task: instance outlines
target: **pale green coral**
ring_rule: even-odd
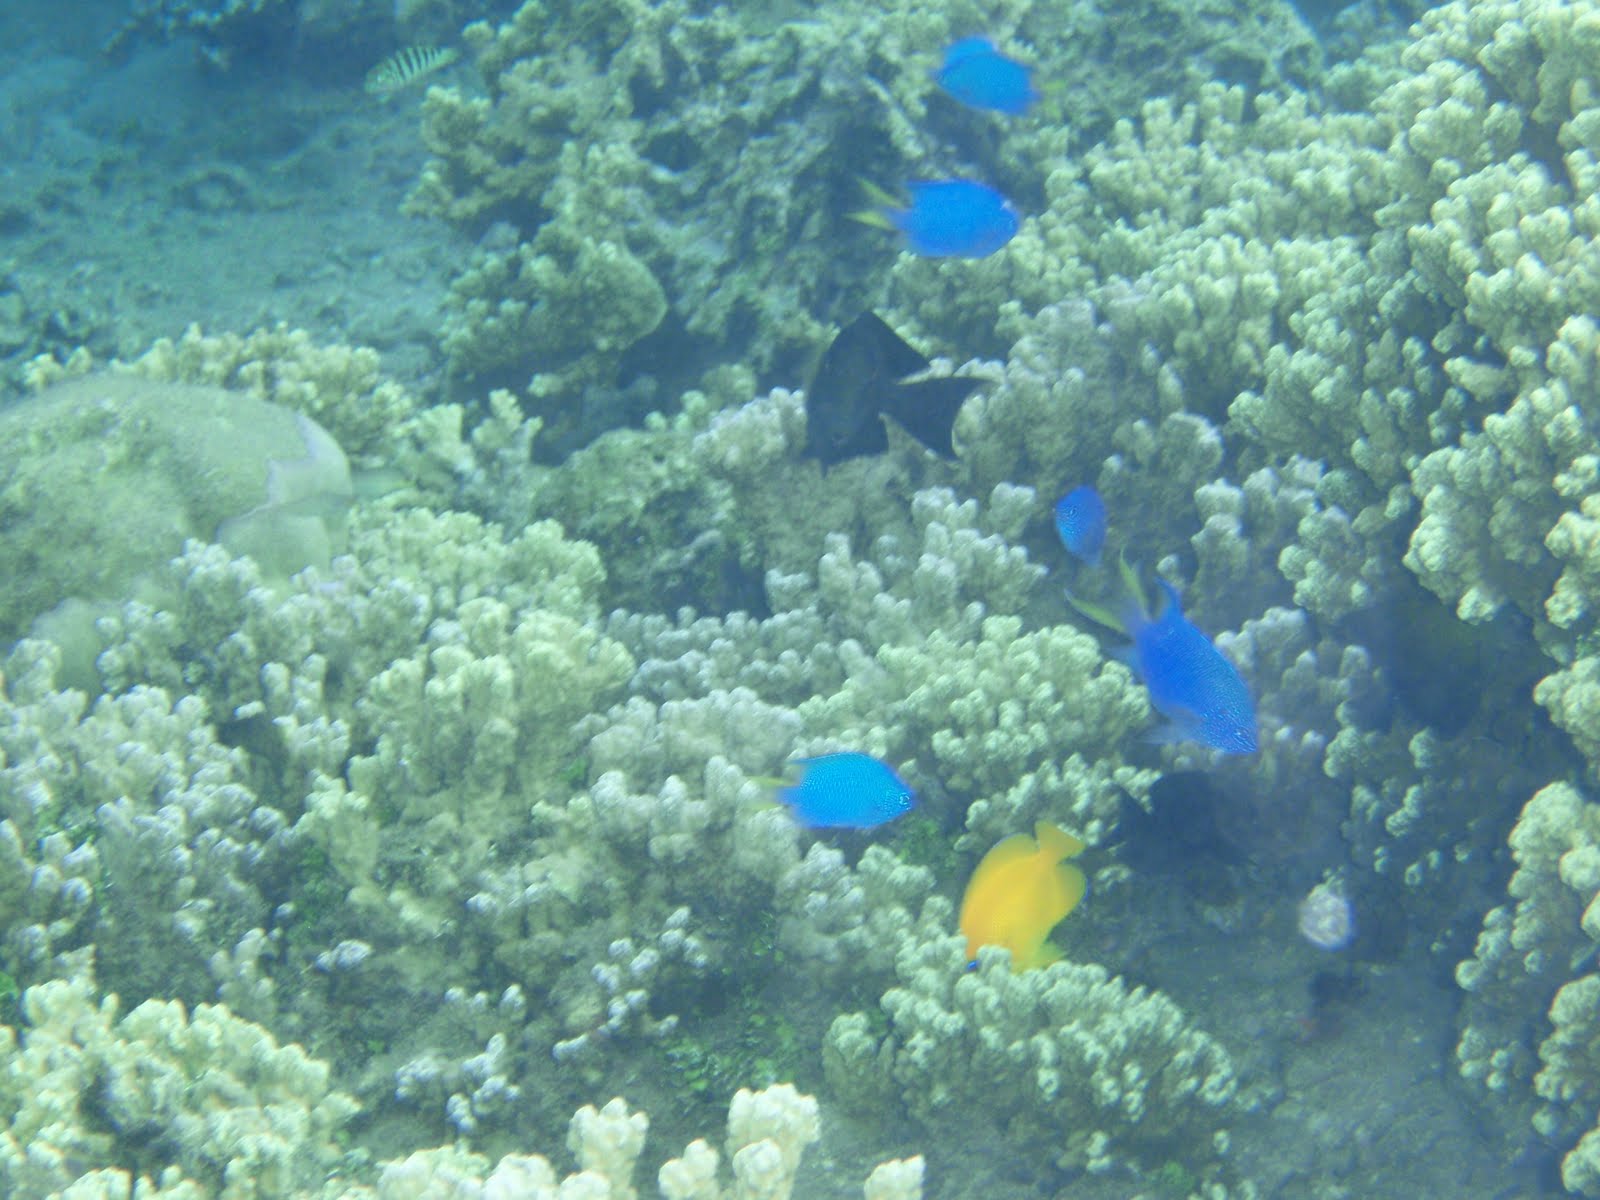
[[[536,372],[532,386],[535,394],[580,392],[586,384],[606,385],[614,380],[617,360],[631,346],[654,331],[667,312],[667,299],[653,273],[620,242],[566,230],[559,222],[549,222],[532,240],[502,254],[482,252],[477,262],[454,281],[451,291],[452,313],[443,330],[443,346],[454,370],[464,375],[492,375],[503,368],[531,365]]]
[[[193,325],[178,339],[162,338],[134,360],[105,363],[105,371],[168,383],[202,384],[241,392],[306,415],[331,432],[343,450],[362,466],[392,465],[416,422],[424,420],[415,397],[380,372],[379,355],[368,347],[318,344],[307,332],[280,325],[241,336],[236,334],[207,335]],[[44,357],[30,364],[29,383],[35,389],[97,369],[93,356],[82,350],[63,364]]]
[[[585,1106],[572,1116],[566,1141],[579,1170],[560,1176],[549,1160],[539,1155],[509,1154],[494,1162],[462,1145],[421,1151],[384,1163],[376,1184],[329,1191],[330,1200],[418,1200],[445,1195],[463,1200],[496,1200],[513,1195],[523,1200],[637,1200],[633,1180],[649,1126],[648,1117],[616,1097],[601,1107]],[[728,1111],[726,1152],[734,1183],[731,1191],[719,1186],[720,1155],[703,1138],[692,1141],[681,1156],[667,1160],[657,1174],[661,1200],[716,1200],[724,1195],[756,1200],[790,1200],[802,1155],[820,1136],[819,1105],[787,1083],[756,1090],[740,1089],[733,1098]],[[921,1158],[879,1164],[867,1186],[869,1200],[921,1200],[922,1162]]]
[[[131,1162],[137,1167],[119,1172],[123,1196],[136,1176],[160,1179],[149,1195],[208,1196],[226,1200],[289,1200],[319,1186],[342,1155],[337,1138],[358,1106],[350,1097],[329,1087],[329,1068],[295,1045],[280,1046],[268,1032],[213,1005],[199,1005],[191,1014],[178,1002],[149,1000],[119,1018],[116,997],[97,999],[90,984],[82,980],[46,982],[28,990],[23,999],[26,1031],[0,1025],[0,1093],[0,1182],[15,1196],[54,1195],[78,1179],[84,1163]]]
[[[1593,1130],[1595,975],[1579,972],[1600,942],[1600,809],[1570,785],[1556,783],[1541,789],[1526,804],[1509,839],[1517,865],[1507,889],[1508,902],[1487,914],[1473,957],[1459,965],[1456,978],[1468,993],[1456,1052],[1462,1075],[1482,1087],[1507,1116],[1566,1146],[1582,1133],[1562,1172],[1569,1188],[1580,1195],[1600,1195],[1592,1163],[1596,1134]]]
[[[477,229],[504,271],[464,280],[459,365],[533,372],[610,420],[702,380],[677,413],[606,435],[561,467],[512,394],[428,411],[378,379],[373,359],[278,331],[235,342],[190,336],[148,357],[154,372],[244,387],[325,421],[363,463],[395,461],[412,489],[353,509],[349,552],[285,586],[249,562],[196,542],[167,568],[168,599],[123,605],[97,628],[99,702],[55,690],[52,653],[29,645],[10,660],[0,795],[0,952],[29,979],[72,973],[98,939],[101,975],[149,991],[142,950],[188,1000],[221,995],[237,1013],[320,1034],[406,1153],[433,1141],[402,1120],[500,1138],[561,1087],[598,1087],[623,1058],[653,1086],[691,1084],[674,1047],[767,1039],[798,1013],[820,1027],[846,991],[866,1003],[890,984],[886,1027],[861,1013],[835,1024],[830,1076],[840,1094],[911,1105],[937,1136],[1000,1103],[1006,1148],[1218,1190],[1234,1083],[1225,1053],[1170,1001],[1079,962],[1012,977],[993,955],[967,975],[950,905],[964,856],[1042,817],[1093,842],[1097,882],[1127,874],[1112,828],[1161,768],[1206,770],[1292,858],[1251,864],[1252,886],[1340,851],[1357,886],[1391,875],[1409,933],[1455,927],[1494,873],[1516,802],[1582,764],[1539,728],[1520,671],[1549,654],[1538,698],[1592,764],[1595,744],[1593,324],[1594,28],[1582,6],[1487,0],[1429,10],[1403,56],[1380,53],[1339,93],[1364,111],[1328,112],[1316,92],[1278,98],[1270,53],[1243,56],[1265,90],[1183,82],[1143,108],[1101,70],[1083,106],[1049,88],[1028,122],[943,110],[924,74],[938,45],[980,23],[1078,98],[1099,39],[1162,8],[1102,13],[1008,0],[997,13],[889,6],[841,45],[832,19],[610,0],[598,6],[525,5],[502,28],[471,31],[488,97],[441,89],[425,102],[436,161],[416,202]],[[834,317],[876,298],[857,285],[876,231],[833,226],[855,184],[827,166],[843,148],[877,145],[886,171],[946,169],[945,141],[1031,210],[1015,242],[983,262],[897,261],[885,312],[924,351],[1001,359],[954,369],[988,381],[960,415],[951,462],[892,430],[890,452],[829,469],[804,459],[804,399],[790,385]],[[1568,1148],[1568,1187],[1592,1191],[1592,806],[1560,782],[1537,793],[1510,839],[1518,873],[1468,965],[1460,1058],[1514,1147],[1533,1130]],[[1261,712],[1261,751],[1226,763],[1195,747],[1142,747],[1143,692],[1069,616],[1056,579],[1095,595],[1092,572],[1065,561],[1048,523],[1050,501],[1081,481],[1107,494],[1118,548],[1181,590],[1186,609],[1246,676]],[[890,757],[917,788],[925,813],[837,849],[794,827],[766,782],[790,756],[847,745]],[[1402,601],[1408,570],[1471,619],[1507,609],[1509,654],[1443,636],[1448,655],[1426,657],[1423,619]],[[489,1159],[432,1151],[383,1166],[377,1192],[489,1188]],[[1420,661],[1479,707],[1430,714],[1404,673]],[[1091,896],[1065,936],[1116,955],[1120,934]],[[151,1165],[150,1194],[198,1194],[200,1169]],[[556,1188],[556,1170],[517,1158],[493,1187]],[[705,1147],[680,1159],[679,1195],[715,1186]],[[615,387],[669,341],[674,379]],[[79,1191],[130,1183],[94,1151]],[[1239,909],[1281,937],[1255,885]],[[471,505],[501,522],[399,505]],[[1110,111],[1121,119],[1101,146],[1080,145]],[[1179,41],[1215,13],[1174,13]],[[1149,47],[1155,20],[1115,48]]]
[[[1164,995],[1129,986],[1098,966],[1070,963],[1014,974],[1005,951],[983,950],[976,973],[964,971],[961,938],[922,934],[902,950],[897,965],[900,983],[883,996],[888,1034],[875,1033],[865,1013],[836,1017],[824,1047],[829,1083],[841,1094],[868,1103],[894,1098],[930,1126],[952,1118],[1002,1129],[1009,1143],[1061,1167],[1097,1171],[1151,1169],[1176,1157],[1197,1173],[1214,1171],[1227,1143],[1224,1127],[1233,1113],[1237,1082],[1229,1055]]]
[[[129,594],[190,537],[232,541],[240,552],[259,552],[271,570],[284,574],[327,559],[342,542],[342,511],[351,498],[351,480],[343,454],[319,425],[283,407],[217,388],[152,382],[125,375],[102,375],[67,381],[5,411],[0,430],[7,470],[0,482],[0,516],[8,528],[14,559],[0,603],[0,636],[17,636],[29,621],[66,600],[103,601]],[[62,553],[62,547],[83,547],[82,553]]]
[[[160,689],[144,687],[97,699],[87,710],[81,693],[50,691],[56,656],[47,644],[25,641],[6,663],[20,677],[0,705],[6,734],[0,741],[0,829],[7,845],[0,953],[23,980],[50,977],[97,944],[100,976],[122,994],[139,999],[155,994],[195,999],[208,996],[216,983],[210,953],[267,924],[272,907],[259,886],[261,877],[281,867],[286,849],[281,815],[262,803],[247,784],[247,758],[241,751],[219,744],[203,703],[191,695],[175,701]]]
[[[454,338],[466,365],[514,352],[493,344],[498,330],[540,318],[541,304],[557,311],[573,282],[532,288],[525,265],[546,257],[539,244],[553,235],[611,246],[661,283],[675,325],[719,345],[723,356],[766,368],[822,341],[825,318],[867,302],[861,255],[892,256],[894,243],[842,221],[855,180],[840,167],[839,147],[867,148],[885,185],[926,172],[928,159],[946,156],[926,132],[930,119],[949,116],[930,102],[925,73],[935,48],[976,27],[1007,26],[1061,87],[1048,98],[1057,119],[1011,129],[991,155],[1000,174],[1024,180],[1064,152],[1071,128],[1096,128],[1154,91],[1190,91],[1193,64],[1215,54],[1265,90],[1314,78],[1320,68],[1312,37],[1287,5],[1175,5],[1158,0],[1109,14],[1086,10],[1065,20],[1049,5],[1012,0],[1003,16],[964,2],[950,8],[856,6],[800,22],[761,12],[618,0],[599,11],[559,12],[528,2],[497,27],[480,21],[465,31],[490,95],[480,99],[455,88],[434,89],[424,106],[423,137],[434,154],[410,200],[411,209],[478,226],[498,217],[512,222],[519,245],[463,275]],[[544,376],[539,386],[570,390],[575,379],[605,379],[616,356],[584,339],[576,370]],[[584,308],[634,300],[649,290],[597,281],[585,285]],[[538,355],[521,346],[519,364],[543,374]],[[1162,53],[1148,52],[1158,27]]]
[[[1556,724],[1568,733],[1578,748],[1591,762],[1600,761],[1600,656],[1586,652],[1569,665],[1546,676],[1537,683],[1533,698],[1547,710]]]
[[[1067,823],[1093,841],[1114,820],[1120,785],[1147,786],[1150,774],[1124,769],[1101,748],[1121,743],[1147,720],[1148,709],[1123,668],[1107,664],[1091,637],[1065,625],[1025,634],[1014,617],[987,618],[974,638],[936,632],[914,646],[883,645],[871,666],[854,672],[840,692],[801,704],[800,713],[811,729],[825,730],[842,744],[867,747],[896,761],[916,760],[967,815],[980,840],[1044,817]]]

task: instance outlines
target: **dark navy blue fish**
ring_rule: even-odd
[[[958,179],[909,183],[910,203],[902,208],[885,207],[881,213],[891,226],[903,233],[911,251],[929,257],[985,257],[1011,241],[1021,222],[1010,202],[997,190],[978,182]]]
[[[1107,527],[1105,506],[1098,492],[1093,486],[1083,485],[1069,491],[1057,503],[1054,510],[1056,529],[1065,548],[1075,557],[1091,566],[1098,566],[1106,537]]]
[[[992,41],[985,37],[971,37],[956,42],[946,50],[943,64],[934,74],[935,82],[955,99],[973,108],[1017,115],[1024,113],[1039,95],[1032,86],[1029,67],[1000,53]]]
[[[981,383],[969,377],[909,378],[927,370],[931,363],[870,311],[848,324],[827,348],[806,390],[807,440],[805,453],[818,459],[824,468],[853,457],[883,453],[890,444],[883,417],[891,417],[931,451],[954,458],[953,425],[963,402]]]
[[[802,770],[799,782],[778,789],[778,798],[790,806],[799,824],[814,828],[874,828],[910,811],[916,802],[912,791],[888,765],[865,753],[844,752],[793,761]]]

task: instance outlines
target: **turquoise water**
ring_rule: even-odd
[[[857,1196],[875,1164],[922,1155],[926,1197],[1599,1196],[1596,760],[1596,261],[1595,6],[1489,2],[1440,7],[1010,3],[1003,5],[602,3],[156,4],[12,5],[0,19],[0,643],[0,1192],[20,1197],[542,1195],[534,1153],[576,1195],[672,1195]],[[974,379],[945,458],[890,421],[886,450],[823,464],[807,452],[811,370],[838,330],[871,309],[941,375]],[[1104,614],[1162,580],[1241,676],[1255,704],[1257,751],[1228,755],[1167,737]],[[1059,961],[1018,973],[961,912],[965,883],[990,848],[1047,821],[1079,838],[1087,892],[1052,933]],[[985,257],[917,258],[871,214],[880,193],[943,177],[986,182],[1021,215],[1017,235]],[[790,760],[840,751],[882,759],[916,792],[916,810],[867,830],[800,829],[773,793]],[[982,32],[1034,71],[1038,100],[1016,117],[960,107],[929,76],[949,43]],[[1099,567],[1067,556],[1051,524],[1055,500],[1082,483],[1105,496],[1110,535]],[[371,89],[368,73],[395,52],[442,49],[413,80]],[[723,1160],[691,1185],[698,1137]]]

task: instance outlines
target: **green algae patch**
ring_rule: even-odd
[[[69,601],[111,602],[133,595],[149,572],[180,551],[186,538],[221,542],[235,553],[254,555],[268,575],[281,576],[327,560],[338,547],[352,485],[346,457],[328,433],[307,417],[275,404],[223,389],[101,374],[59,384],[0,412],[0,525],[6,532],[0,559],[0,639],[15,639],[37,617]]]

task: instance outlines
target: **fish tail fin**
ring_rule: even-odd
[[[953,429],[955,420],[964,402],[984,382],[973,378],[950,376],[898,384],[884,398],[882,410],[892,417],[926,447],[947,458],[954,458]]]
[[[873,205],[888,208],[897,208],[902,206],[903,202],[900,198],[873,182],[863,177],[858,177],[858,181],[869,203]]]
[[[876,228],[893,232],[895,227],[886,214],[876,209],[853,212],[845,214],[847,219]]]
[[[1108,607],[1076,597],[1069,589],[1064,589],[1064,596],[1070,606],[1081,616],[1093,622],[1118,633],[1127,633],[1128,626]]]
[[[1058,861],[1075,857],[1085,849],[1085,843],[1053,823],[1041,820],[1036,823],[1035,835],[1040,849]]]
[[[900,199],[866,178],[857,178],[868,203],[874,207],[862,211],[847,213],[847,218],[883,230],[893,231],[897,229],[889,213],[903,209],[904,205]]]
[[[814,798],[798,785],[787,783],[774,789],[774,796],[790,813],[795,822],[806,828],[815,828],[822,824],[814,808]]]
[[[1118,573],[1128,597],[1138,608],[1141,614],[1148,614],[1143,587],[1136,567],[1127,560],[1125,552],[1118,552]]]
[[[1138,568],[1127,560],[1125,552],[1118,551],[1118,573],[1124,593],[1118,605],[1123,628],[1131,635],[1156,620],[1157,616],[1141,580]]]
[[[1065,595],[1068,603],[1082,616],[1113,631],[1130,635],[1150,622],[1152,618],[1137,568],[1127,560],[1125,551],[1118,551],[1117,571],[1124,595],[1112,605],[1102,604],[1079,599],[1068,590]]]

